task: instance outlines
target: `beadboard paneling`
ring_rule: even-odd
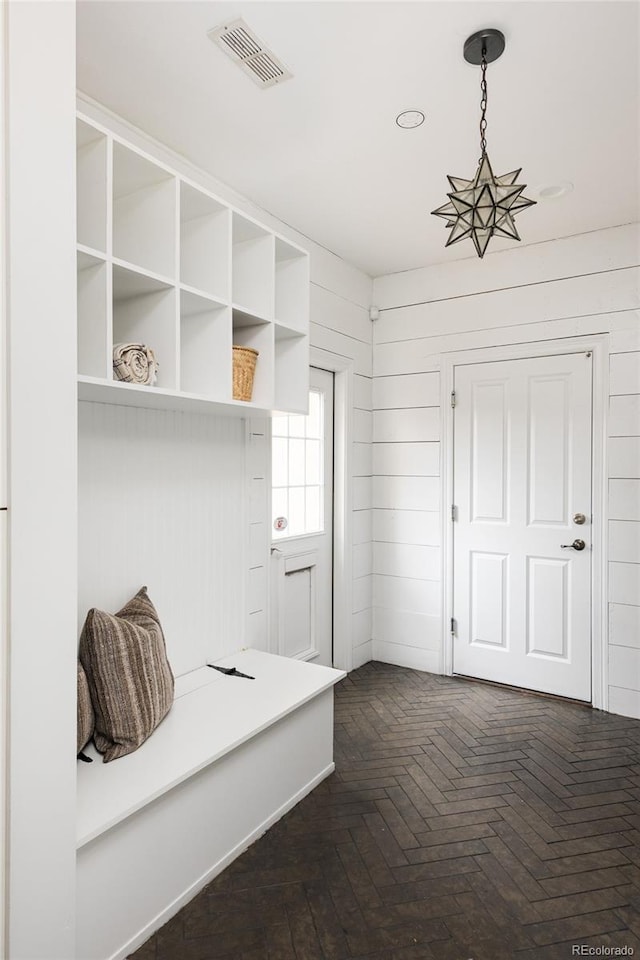
[[[145,583],[159,613],[165,634],[170,662],[177,676],[202,665],[209,659],[222,657],[238,649],[244,636],[244,475],[243,468],[244,426],[241,420],[82,402],[79,406],[79,584],[78,629],[82,626],[87,610],[93,605],[114,613]]]

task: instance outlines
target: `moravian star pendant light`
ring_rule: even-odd
[[[480,123],[481,153],[475,177],[471,180],[447,176],[452,191],[448,194],[449,202],[433,211],[433,215],[445,218],[450,231],[446,247],[467,238],[472,239],[479,257],[483,257],[490,239],[494,236],[520,240],[514,221],[516,215],[536,202],[522,196],[525,185],[516,184],[521,168],[500,176],[494,176],[486,149],[487,64],[499,58],[505,47],[505,36],[497,29],[485,29],[470,36],[464,44],[464,56],[468,63],[481,66],[481,118]]]

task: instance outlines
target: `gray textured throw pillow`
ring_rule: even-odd
[[[94,731],[94,711],[92,706],[86,674],[80,662],[78,660],[77,669],[77,754],[79,754],[90,740]]]
[[[94,743],[106,763],[135,751],[150,735],[166,715],[172,705],[174,693],[174,679],[166,654],[165,640],[156,610],[148,596],[146,586],[142,589],[115,615],[93,608],[88,612],[80,640],[80,659],[86,672],[95,715]]]

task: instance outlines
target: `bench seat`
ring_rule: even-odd
[[[176,679],[176,698],[169,714],[146,743],[131,755],[104,765],[95,750],[88,750],[95,762],[78,764],[78,919],[77,956],[85,960],[120,960],[139,945],[276,820],[333,770],[333,686],[345,675],[342,671],[246,649],[217,663],[256,677],[252,680],[226,676],[206,666]]]

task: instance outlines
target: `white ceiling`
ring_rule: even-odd
[[[476,255],[469,240],[444,250],[448,233],[444,221],[428,213],[446,201],[446,173],[471,179],[478,161],[479,69],[464,62],[461,49],[468,34],[487,26],[501,28],[508,42],[503,57],[489,68],[488,152],[497,175],[522,165],[525,194],[535,200],[540,186],[569,180],[576,188],[563,199],[542,201],[519,216],[516,225],[525,244],[639,220],[639,72],[638,3],[613,0],[598,2],[367,2],[213,2],[209,0],[78,0],[78,87],[182,154],[265,209],[373,276]],[[209,29],[240,15],[295,76],[271,89],[261,90],[206,37]],[[420,128],[402,131],[393,121],[406,108],[421,108],[428,118]],[[489,250],[509,249],[513,241],[493,240]]]

